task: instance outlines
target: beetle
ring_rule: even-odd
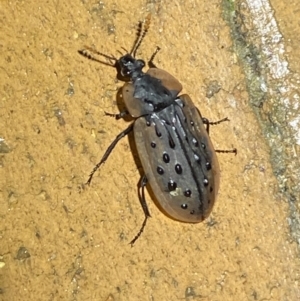
[[[188,94],[179,95],[182,89],[181,83],[173,76],[166,71],[156,67],[153,61],[160,47],[155,50],[148,63],[150,68],[144,73],[145,61],[140,59],[136,59],[136,53],[142,42],[148,30],[150,22],[150,14],[143,25],[140,21],[137,38],[131,50],[118,59],[104,54],[88,47],[78,52],[89,59],[115,67],[120,78],[126,81],[122,89],[123,100],[127,110],[115,115],[106,112],[106,115],[114,116],[119,119],[129,114],[135,119],[128,127],[117,136],[107,149],[100,161],[91,172],[87,184],[90,184],[93,176],[100,166],[105,162],[116,145],[121,139],[133,131],[137,150],[144,172],[139,182],[138,195],[145,217],[140,230],[129,244],[133,245],[143,232],[150,214],[145,197],[145,188],[148,182],[152,189],[161,210],[168,216],[178,221],[190,223],[198,223],[208,217],[213,208],[219,187],[220,177],[219,163],[213,146],[209,136],[209,125],[230,120],[226,118],[216,122],[209,122],[208,119],[202,117],[200,111],[196,108]],[[89,53],[92,52],[111,60],[110,64],[100,61]],[[232,152],[236,153],[236,149],[218,152]]]

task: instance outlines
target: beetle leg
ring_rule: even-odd
[[[206,124],[206,130],[209,135],[209,127],[210,123],[208,119],[207,118],[203,118],[202,116],[202,121],[205,126]]]
[[[119,113],[120,114],[115,114],[107,112],[104,112],[106,116],[115,117],[116,120],[118,120],[130,114],[129,113],[127,110],[125,110]]]
[[[203,124],[207,125],[206,126],[206,130],[209,135],[209,126],[212,125],[216,125],[226,121],[231,121],[227,118],[229,117],[226,117],[222,119],[215,122],[211,122],[206,118],[204,118],[202,117]],[[235,148],[231,150],[215,150],[216,152],[221,153],[234,153],[236,156],[237,152],[237,149]]]
[[[234,148],[231,150],[215,150],[215,152],[222,153],[235,153],[233,154],[237,155],[237,150],[238,149]]]
[[[151,217],[148,207],[146,202],[145,195],[144,191],[148,181],[146,175],[143,175],[140,180],[138,186],[139,184],[138,191],[139,199],[145,215],[145,218],[139,231],[135,237],[133,238],[131,242],[130,241],[131,246],[133,246],[135,242],[140,236],[144,230],[145,227],[147,222],[148,218]]]
[[[154,63],[153,61],[155,57],[160,50],[161,48],[157,46],[156,49],[150,58],[150,60],[148,62],[148,66],[151,68],[157,68],[157,67]]]
[[[209,134],[209,125],[216,125],[226,121],[231,121],[227,118],[229,117],[226,117],[220,120],[213,122],[210,121],[206,118],[201,117],[202,119],[202,121],[206,126],[207,133]]]
[[[94,174],[103,163],[105,163],[105,162],[116,145],[119,141],[120,140],[127,135],[133,130],[134,122],[133,122],[123,131],[119,134],[117,136],[110,145],[107,149],[100,161],[100,162],[96,164],[89,176],[88,180],[87,180],[86,184],[90,185],[92,178]]]
[[[210,125],[216,125],[226,121],[230,121],[231,120],[227,117],[226,117],[222,119],[214,122],[209,122]]]

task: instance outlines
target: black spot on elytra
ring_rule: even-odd
[[[211,170],[212,167],[211,166],[210,162],[207,161],[205,164],[207,170]]]
[[[177,186],[177,183],[171,180],[168,182],[168,187],[169,191],[173,191],[176,190]]]
[[[182,168],[180,164],[176,164],[175,166],[175,170],[177,174],[182,174]]]
[[[197,146],[198,148],[198,144],[199,145],[197,140],[194,138],[193,137],[192,142],[196,148]]]
[[[157,169],[158,174],[163,175],[164,173],[164,169],[162,167],[158,166]]]
[[[169,163],[170,162],[170,158],[168,154],[167,153],[163,153],[163,160],[165,163]]]
[[[157,137],[161,137],[162,136],[161,132],[159,132],[158,128],[155,124],[155,130]]]
[[[200,164],[201,164],[201,160],[199,156],[195,153],[194,152],[194,157],[197,163]]]
[[[174,149],[175,147],[175,143],[171,136],[169,134],[169,144],[170,148]]]
[[[186,189],[184,192],[184,194],[186,197],[190,197],[192,193],[190,189]]]

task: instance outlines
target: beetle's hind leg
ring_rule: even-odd
[[[131,242],[130,243],[132,247],[136,241],[141,235],[143,232],[147,222],[148,218],[151,217],[146,201],[145,196],[145,188],[147,184],[148,180],[146,176],[144,175],[143,175],[140,180],[138,186],[138,194],[141,206],[142,206],[145,217],[141,227],[139,231],[135,237],[133,238]]]

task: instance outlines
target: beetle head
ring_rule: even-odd
[[[138,59],[138,60],[128,53],[123,56],[118,60],[117,64],[118,64],[117,68],[118,68],[121,75],[126,78],[129,78],[134,81],[139,75],[141,75],[143,67],[145,66],[145,62],[142,60]]]

